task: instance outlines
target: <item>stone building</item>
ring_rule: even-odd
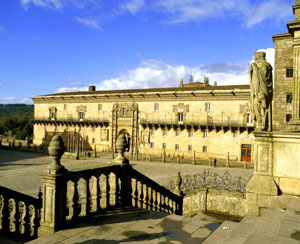
[[[205,159],[212,158],[226,159],[229,155],[230,160],[251,161],[251,151],[253,140],[252,132],[254,128],[251,119],[249,107],[250,90],[248,85],[217,86],[216,81],[212,87],[206,77],[204,82],[190,82],[184,85],[181,79],[179,87],[123,90],[97,91],[94,86],[90,86],[88,91],[72,92],[45,95],[34,97],[34,144],[38,145],[42,144],[47,145],[54,134],[60,134],[63,138],[68,152],[85,151],[114,151],[116,138],[121,133],[125,133],[130,145],[128,149],[132,154],[145,154],[160,155],[164,152],[167,157],[193,157]]]
[[[275,46],[275,56],[274,79],[273,118],[273,128],[276,132],[281,130],[290,131],[300,131],[300,91],[299,93],[300,85],[300,64],[299,66],[300,58],[300,0],[297,0],[296,4],[293,6],[293,10],[295,17],[294,21],[287,23],[288,31],[287,33],[273,35],[273,39]]]

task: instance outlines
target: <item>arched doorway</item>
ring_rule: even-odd
[[[130,151],[130,147],[131,139],[130,135],[126,129],[121,130],[118,134],[118,136],[122,134],[126,135],[125,136],[126,141],[127,145],[125,151],[128,152]]]

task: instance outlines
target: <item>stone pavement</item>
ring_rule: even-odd
[[[21,152],[5,150],[0,150],[0,185],[32,196],[36,197],[40,186],[41,186],[41,179],[39,174],[42,173],[51,162],[50,156],[36,153]],[[215,168],[208,166],[181,164],[142,161],[130,161],[131,165],[140,172],[158,183],[162,185],[167,185],[171,179],[173,180],[177,172],[181,172],[182,175],[189,174],[194,174],[209,170],[212,173],[224,174],[228,170],[232,176],[241,176],[248,180],[253,173],[253,169],[227,168]],[[61,162],[68,170],[94,166],[103,166],[107,165],[112,161],[111,154],[107,153],[101,153],[100,158],[96,158],[76,160],[62,158]]]
[[[245,216],[240,223],[226,221],[211,235],[207,239],[204,243],[207,244],[216,244],[220,243],[227,244],[277,244],[283,243],[288,244],[300,243],[300,198],[296,198],[291,200],[286,210],[275,208],[268,208],[261,217]]]
[[[201,243],[220,225],[215,218],[200,213],[193,217],[170,215],[163,213],[159,213],[146,210],[129,208],[125,210],[114,211],[106,213],[102,216],[91,219],[85,221],[81,221],[71,229],[59,231],[53,234],[26,243],[31,244],[103,244],[116,244],[120,243],[133,244],[143,244],[172,243],[197,244]]]

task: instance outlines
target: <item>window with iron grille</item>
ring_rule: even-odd
[[[102,104],[98,104],[98,110],[101,111],[102,111]]]
[[[292,114],[286,114],[286,122],[289,122],[291,120],[292,116]]]
[[[193,130],[189,130],[188,136],[191,137],[193,137]]]
[[[159,105],[160,104],[156,103],[154,105],[154,110],[157,110],[155,111],[159,110]]]
[[[180,135],[180,130],[178,128],[176,131],[176,137],[179,137]]]
[[[179,144],[175,144],[175,150],[179,150]]]
[[[286,94],[286,103],[292,103],[292,94]]]
[[[289,78],[293,77],[293,68],[286,68],[286,77]]]
[[[207,152],[207,146],[203,146],[202,148],[202,152]]]
[[[162,143],[162,149],[166,149],[166,143]]]
[[[167,136],[167,129],[164,129],[163,132],[163,136]]]
[[[192,145],[188,145],[188,151],[191,152],[192,150]]]
[[[210,103],[205,103],[205,111],[210,111]]]

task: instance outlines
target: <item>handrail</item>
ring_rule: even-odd
[[[7,188],[0,185],[0,233],[3,233],[5,235],[13,234],[22,237],[23,240],[29,240],[37,237],[37,231],[39,226],[40,216],[42,204],[41,193],[39,193],[39,198],[35,198]]]

